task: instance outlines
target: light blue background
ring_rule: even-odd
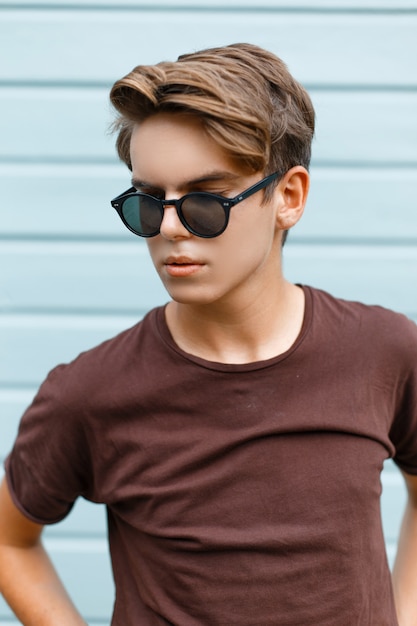
[[[144,242],[126,232],[108,201],[129,185],[129,173],[117,161],[108,128],[112,118],[108,102],[109,85],[137,64],[152,63],[208,46],[248,41],[270,49],[286,60],[293,74],[310,90],[317,112],[317,133],[313,153],[311,196],[302,223],[293,230],[285,250],[285,268],[290,279],[333,291],[335,295],[381,304],[402,311],[417,321],[417,2],[396,0],[240,0],[166,0],[162,3],[108,0],[27,2],[23,4],[0,1],[0,456],[4,458],[11,446],[21,414],[49,369],[134,323],[147,309],[167,299],[149,262]],[[77,605],[91,624],[109,624],[113,595],[102,508],[80,502],[67,521],[46,531],[46,543]],[[394,554],[404,493],[398,472],[389,464],[384,473],[383,515],[389,558]],[[16,624],[4,603],[0,603],[0,624]]]

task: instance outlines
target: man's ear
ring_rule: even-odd
[[[277,209],[277,225],[280,230],[287,230],[293,227],[299,220],[303,213],[307,198],[310,182],[309,172],[303,166],[295,166],[287,172],[278,184],[276,191],[279,197],[279,205]]]

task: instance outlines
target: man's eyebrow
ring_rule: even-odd
[[[214,171],[190,180],[184,181],[178,184],[176,188],[181,189],[192,188],[193,186],[209,182],[215,182],[222,181],[227,182],[236,180],[242,176],[242,174],[223,171]],[[147,182],[141,179],[132,178],[131,183],[134,188],[146,187],[159,189],[159,186]]]

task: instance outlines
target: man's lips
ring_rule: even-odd
[[[184,277],[193,274],[201,269],[204,264],[200,261],[195,260],[185,256],[180,256],[176,257],[172,256],[166,259],[164,263],[165,268],[167,273],[171,276],[176,277]]]

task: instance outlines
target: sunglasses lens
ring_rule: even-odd
[[[153,236],[159,233],[163,215],[162,210],[158,202],[152,198],[144,195],[142,196],[135,195],[125,199],[122,206],[122,212],[124,220],[134,232],[143,236]]]
[[[208,195],[193,195],[191,194],[184,199],[181,208],[182,217],[192,232],[197,235],[205,237],[213,237],[218,235],[225,229],[227,221],[225,212],[221,204],[217,200],[212,198]]]

